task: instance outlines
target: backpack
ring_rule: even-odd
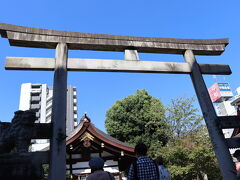
[[[170,180],[170,175],[169,171],[163,166],[161,165],[158,167],[159,171],[160,180]]]

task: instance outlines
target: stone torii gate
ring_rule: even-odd
[[[6,57],[6,64],[5,69],[10,70],[54,70],[54,88],[52,118],[52,127],[50,151],[50,171],[49,180],[65,180],[66,158],[65,160],[66,146],[66,139],[65,141],[66,129],[65,121],[66,113],[67,71],[84,71],[107,72],[169,73],[180,74],[189,74],[192,80],[201,108],[215,152],[222,175],[225,180],[236,180],[235,167],[228,149],[239,147],[239,138],[225,139],[221,129],[228,128],[240,127],[240,122],[237,116],[225,117],[217,117],[211,101],[202,74],[230,75],[231,71],[229,65],[205,64],[198,64],[194,55],[221,55],[228,43],[228,39],[178,39],[166,38],[144,37],[136,37],[113,35],[61,31],[33,28],[0,23],[0,33],[3,38],[8,38],[9,42],[11,46],[56,49],[56,58]],[[68,50],[87,50],[110,51],[125,52],[125,60],[117,60],[75,59],[68,58]],[[140,61],[138,56],[138,52],[147,53],[180,54],[184,56],[185,62],[180,63],[174,62]]]

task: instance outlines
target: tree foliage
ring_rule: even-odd
[[[194,102],[194,98],[192,97],[188,98],[182,97],[180,97],[175,99],[171,99],[171,103],[170,105],[166,107],[166,117],[167,121],[171,124],[171,131],[173,134],[173,136],[175,136],[179,137],[188,133],[196,129],[200,126],[203,119],[201,115],[198,114],[198,109],[194,107],[193,102]]]
[[[209,179],[216,180],[221,178],[220,172],[218,168],[217,163],[213,149],[208,134],[206,127],[202,122],[203,118],[199,114],[198,109],[193,106],[194,98],[179,97],[171,100],[171,105],[166,107],[166,117],[168,122],[171,126],[171,131],[172,133],[171,140],[166,147],[163,147],[159,153],[165,157],[166,163],[171,173],[172,179],[177,180],[182,180],[195,179],[197,178],[202,180],[206,174]]]
[[[209,180],[220,180],[221,176],[206,128],[202,121],[203,119],[201,115],[199,115],[198,109],[194,107],[194,98],[179,97],[171,100],[171,104],[166,107],[163,106],[160,100],[149,95],[146,90],[138,90],[135,94],[118,101],[107,111],[105,124],[107,132],[112,136],[122,141],[135,145],[137,142],[142,141],[150,147],[150,151],[149,155],[154,158],[160,155],[164,157],[165,163],[171,174],[172,180],[187,180],[196,179],[203,180],[204,175],[207,175]]]
[[[168,140],[168,124],[164,121],[165,117],[165,111],[163,106],[160,100],[149,95],[146,90],[137,90],[136,94],[134,94],[116,102],[106,113],[106,119],[105,124],[107,132],[112,136],[124,142],[134,145],[140,141],[146,143],[154,151],[153,149],[162,145],[166,144]]]
[[[220,172],[218,168],[216,160],[208,134],[205,126],[204,125],[186,135],[176,139],[174,143],[169,144],[169,146],[163,147],[159,153],[163,156],[166,162],[165,163],[171,173],[172,180],[185,180],[196,179],[198,176],[198,179],[203,180],[206,174],[209,180],[220,180],[221,178]]]

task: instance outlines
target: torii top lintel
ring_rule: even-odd
[[[29,47],[40,48],[46,48],[55,49],[58,42],[67,43],[68,49],[79,50],[88,50],[111,51],[123,51],[127,49],[133,49],[139,52],[150,53],[177,54],[183,54],[185,50],[189,49],[193,51],[195,55],[220,55],[225,49],[229,42],[228,38],[222,39],[182,39],[168,38],[146,37],[140,37],[104,34],[86,33],[63,31],[52,30],[35,28],[13,25],[10,24],[0,23],[0,33],[3,38],[8,38],[10,45],[15,46]]]

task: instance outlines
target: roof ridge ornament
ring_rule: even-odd
[[[87,115],[87,112],[84,112],[84,116],[81,118],[80,122],[89,122],[90,124],[91,120]]]

